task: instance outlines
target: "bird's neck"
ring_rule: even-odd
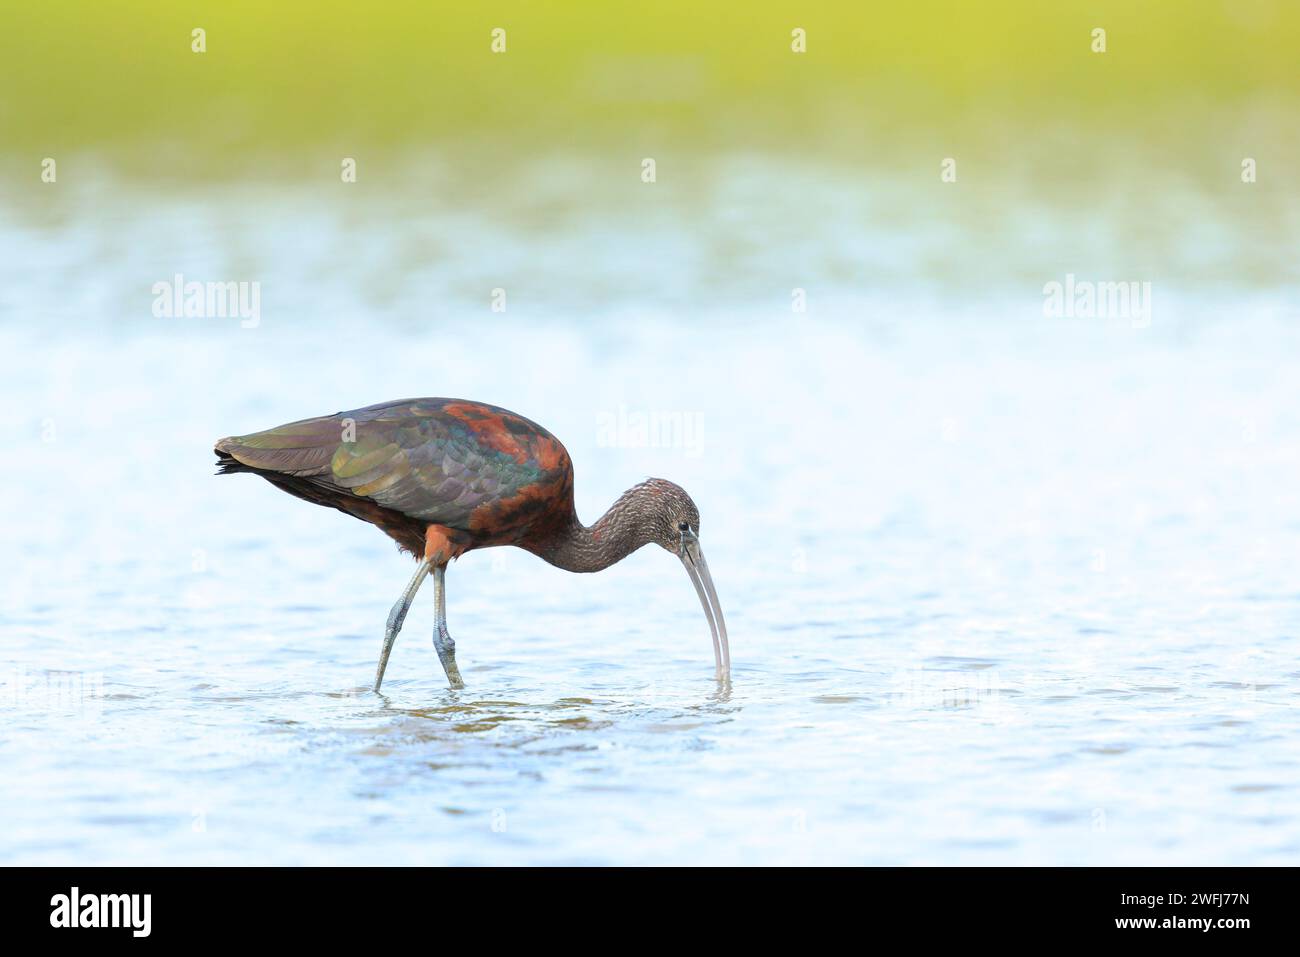
[[[572,572],[597,572],[612,565],[649,542],[650,537],[643,522],[637,521],[636,511],[628,507],[628,495],[624,494],[593,526],[583,526],[575,512],[557,534],[533,549],[538,555],[551,564]]]

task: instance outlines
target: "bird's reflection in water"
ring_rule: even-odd
[[[698,687],[641,685],[622,693],[595,697],[564,696],[551,700],[532,700],[528,694],[480,697],[445,688],[435,694],[436,700],[416,706],[406,706],[386,694],[373,695],[381,702],[374,715],[391,720],[378,736],[423,741],[446,739],[467,734],[504,733],[517,744],[529,744],[547,736],[621,728],[660,731],[692,728],[728,720],[740,710],[730,681],[718,681],[704,690]]]

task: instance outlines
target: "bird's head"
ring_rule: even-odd
[[[700,520],[698,508],[684,489],[669,480],[651,478],[634,489],[642,506],[642,520],[648,524],[651,540],[680,559],[686,569],[703,607],[712,633],[718,678],[727,679],[730,673],[729,647],[726,627],[719,601],[699,540]]]
[[[698,536],[700,520],[698,508],[683,488],[667,480],[652,478],[637,486],[645,505],[644,520],[648,522],[652,541],[673,554],[680,555],[684,533]]]

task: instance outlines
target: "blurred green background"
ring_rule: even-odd
[[[838,144],[845,159],[865,160],[908,136],[1001,152],[1016,147],[1008,135],[1055,136],[1069,130],[1105,146],[1126,137],[1174,148],[1200,142],[1230,159],[1243,148],[1293,150],[1299,74],[1300,4],[1259,0],[1081,2],[926,0],[904,4],[788,3],[705,4],[678,0],[645,4],[503,2],[470,5],[412,0],[371,3],[160,2],[75,0],[7,7],[0,54],[6,151],[169,147],[217,170],[235,171],[254,154],[309,150],[323,144],[379,148],[483,136],[529,151],[604,139],[691,144],[692,149],[748,147],[796,152]],[[791,29],[806,29],[808,53],[791,53]],[[1090,30],[1107,29],[1107,53],[1092,53]],[[507,53],[490,52],[490,31],[507,30]],[[207,53],[191,52],[191,29],[207,31]],[[1249,143],[1223,143],[1216,138],[1237,133],[1258,137]],[[1275,110],[1287,129],[1273,128],[1259,114]]]

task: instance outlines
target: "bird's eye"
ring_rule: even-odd
[[[689,530],[689,525],[685,522],[681,522],[678,526],[680,531],[685,531]]]

